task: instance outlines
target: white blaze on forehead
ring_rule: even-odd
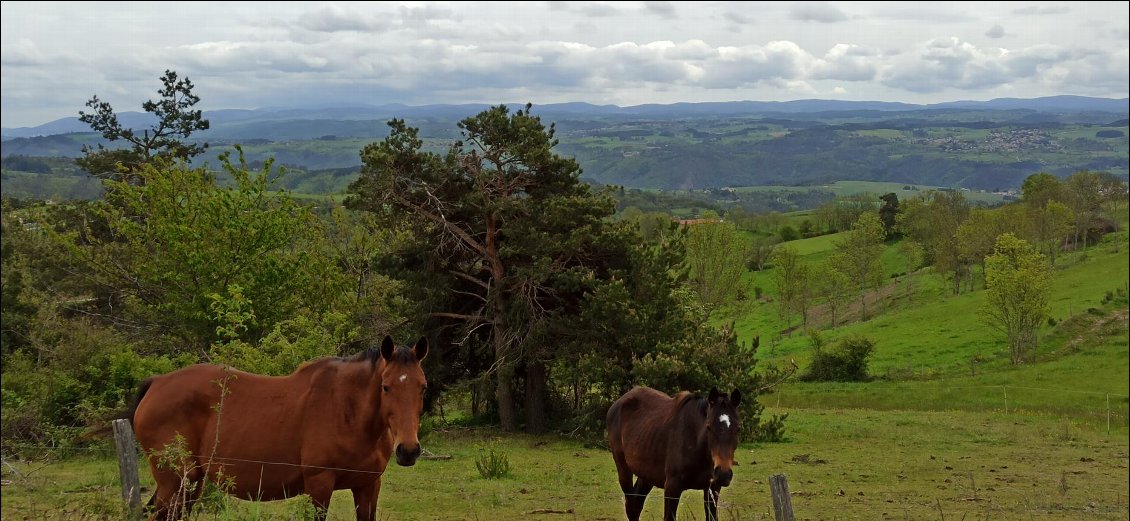
[[[408,378],[407,374],[403,374],[399,377],[398,381],[403,382]]]
[[[731,421],[728,415],[724,414],[723,414],[718,417],[719,422],[724,424],[728,429],[731,425]]]

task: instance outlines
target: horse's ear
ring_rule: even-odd
[[[422,336],[417,342],[414,347],[415,354],[418,361],[423,361],[427,355],[429,346],[427,338]]]
[[[395,349],[395,345],[391,337],[391,336],[386,335],[381,345],[380,352],[382,356],[385,360],[391,360]]]
[[[736,407],[741,404],[742,392],[738,389],[734,389],[730,396],[730,401],[733,406]]]
[[[711,388],[708,399],[708,401],[712,406],[718,402],[719,398],[723,396],[717,388]]]

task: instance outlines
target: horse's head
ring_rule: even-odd
[[[728,486],[732,480],[734,456],[739,441],[740,421],[737,409],[741,402],[741,392],[735,388],[729,396],[715,389],[711,389],[708,399],[706,424],[707,438],[714,466],[712,481],[720,486]]]
[[[422,451],[417,437],[427,383],[421,364],[428,352],[428,340],[422,336],[412,348],[403,347],[397,348],[390,337],[386,336],[381,346],[380,352],[384,362],[381,374],[381,416],[387,425],[393,438],[397,463],[403,466],[412,466]]]

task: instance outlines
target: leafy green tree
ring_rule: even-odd
[[[0,261],[4,267],[0,275],[0,302],[2,330],[0,334],[0,353],[5,355],[28,344],[29,327],[37,308],[25,294],[25,287],[28,283],[24,257],[28,250],[22,246],[28,239],[22,222],[12,211],[9,199],[4,199],[0,221]]]
[[[819,292],[822,297],[831,315],[831,326],[834,330],[837,326],[837,314],[852,296],[854,288],[851,279],[839,269],[832,260],[827,260],[815,271],[816,283]]]
[[[315,254],[322,228],[316,216],[284,192],[271,191],[272,162],[268,161],[260,172],[251,172],[242,158],[234,165],[225,154],[220,161],[236,184],[221,188],[210,171],[164,160],[143,164],[135,173],[140,183],[106,180],[112,187],[107,199],[91,207],[89,222],[106,224],[108,231],[92,234],[88,226],[58,237],[95,296],[102,314],[119,328],[145,330],[152,338],[166,337],[169,352],[201,352],[221,338],[211,305],[215,298],[233,298],[237,287],[246,300],[247,318],[238,337],[254,344],[279,322],[304,310],[315,313],[330,309],[345,291],[343,278],[330,259]]]
[[[882,222],[885,235],[888,240],[896,238],[898,233],[897,226],[897,218],[899,211],[899,203],[897,195],[892,192],[884,195],[879,199],[884,202],[879,211],[879,215]]]
[[[746,287],[743,277],[751,255],[751,246],[731,222],[708,222],[688,227],[686,242],[687,251],[686,264],[690,283],[708,316],[719,307],[745,293]]]
[[[1040,207],[1037,203],[1025,204],[1027,219],[1027,236],[1036,245],[1046,253],[1046,257],[1050,265],[1055,265],[1057,251],[1061,249],[1065,239],[1071,232],[1074,221],[1074,216],[1070,208],[1056,200],[1048,200]]]
[[[807,309],[810,303],[811,289],[811,275],[809,267],[800,260],[796,249],[791,246],[784,246],[776,249],[772,257],[773,271],[773,279],[777,292],[777,301],[779,315],[786,325],[786,329],[791,329],[791,318],[794,313],[799,313],[802,317],[802,324],[807,324]]]
[[[142,106],[145,112],[152,114],[157,120],[153,127],[140,131],[124,127],[110,104],[95,95],[85,105],[94,110],[89,113],[80,110],[78,118],[111,142],[123,140],[129,144],[129,148],[107,148],[101,144],[94,148],[84,145],[82,151],[83,157],[76,159],[76,163],[86,171],[97,177],[136,184],[145,181],[145,176],[140,175],[141,166],[160,158],[166,160],[187,160],[203,152],[209,145],[184,142],[195,132],[210,128],[210,122],[202,117],[202,111],[193,108],[201,99],[192,92],[194,85],[187,77],[180,79],[175,71],[166,70],[161,79],[163,86],[158,92],[161,98],[144,102]]]
[[[387,218],[406,218],[417,235],[435,246],[430,252],[419,252],[459,281],[449,281],[454,289],[476,304],[469,309],[437,311],[434,316],[461,322],[469,333],[485,326],[492,349],[495,369],[495,393],[501,425],[510,432],[518,427],[519,396],[515,395],[516,374],[529,361],[534,377],[526,383],[540,390],[544,383],[545,362],[522,351],[533,328],[546,314],[544,300],[549,296],[545,278],[565,269],[568,258],[556,259],[542,247],[575,246],[589,239],[586,233],[615,211],[612,197],[594,197],[579,180],[580,168],[575,161],[556,155],[551,150],[557,143],[552,125],[547,131],[538,118],[530,115],[530,106],[511,114],[505,106],[497,106],[458,123],[464,139],[450,147],[444,155],[423,151],[417,130],[396,119],[389,122],[391,133],[386,139],[363,148],[361,177],[351,187],[350,206],[376,212]],[[558,233],[566,227],[550,219],[571,219],[576,235]]]
[[[1066,196],[1063,184],[1060,179],[1052,174],[1044,172],[1033,174],[1026,178],[1021,187],[1021,200],[1028,205],[1035,207],[1044,207],[1050,201],[1056,201],[1063,202]]]
[[[1011,361],[1015,366],[1032,360],[1037,347],[1037,331],[1047,314],[1051,277],[1051,271],[1043,256],[1026,242],[1007,232],[998,238],[993,254],[986,259],[988,289],[982,319],[1006,338]]]
[[[921,245],[912,240],[904,239],[898,244],[898,251],[904,263],[906,272],[904,276],[907,288],[907,298],[912,301],[914,294],[913,280],[915,272],[921,267],[924,257],[924,250]]]
[[[1066,203],[1074,216],[1074,231],[1073,246],[1075,250],[1079,250],[1079,241],[1082,236],[1083,242],[1082,249],[1086,250],[1089,232],[1093,221],[1101,215],[1105,198],[1103,178],[1097,172],[1080,171],[1071,175],[1065,180],[1064,187],[1066,194]]]
[[[958,227],[967,219],[971,206],[960,191],[932,191],[908,200],[901,206],[902,210],[897,217],[899,230],[906,236],[923,246],[927,263],[934,266],[939,274],[952,277],[954,294],[959,294],[966,274],[969,272],[967,264],[961,255],[959,242],[956,236]]]
[[[768,263],[775,249],[780,241],[775,235],[767,235],[755,234],[753,240],[750,253],[748,268],[754,271],[760,271],[764,269]]]
[[[883,251],[884,233],[878,214],[874,212],[864,212],[844,237],[836,242],[832,261],[842,273],[847,276],[860,294],[861,320],[867,320],[866,303],[866,294],[869,289],[877,288],[882,282],[884,278],[883,268],[880,257]]]
[[[968,262],[980,265],[983,278],[985,273],[984,258],[992,252],[998,236],[1009,231],[1014,231],[1008,219],[1014,212],[1007,212],[1002,209],[995,209],[973,208],[968,217],[958,228],[956,234],[960,255]]]
[[[595,193],[581,181],[578,163],[555,154],[554,126],[545,127],[528,106],[513,113],[505,106],[495,106],[459,123],[463,139],[441,152],[427,151],[417,130],[394,118],[389,137],[362,150],[362,174],[351,186],[347,206],[372,212],[380,223],[403,223],[413,233],[391,258],[386,271],[404,284],[406,299],[416,304],[418,328],[437,334],[437,359],[428,370],[437,387],[453,381],[490,382],[499,423],[506,430],[516,430],[523,418],[527,432],[546,430],[552,403],[571,404],[574,422],[599,425],[599,411],[640,378],[639,364],[648,354],[667,353],[685,363],[717,334],[702,322],[702,309],[685,283],[684,230],[669,228],[649,241],[642,241],[638,224],[612,218],[616,207],[611,190]],[[750,365],[727,370],[750,384]],[[729,365],[745,358],[726,357],[719,362]]]

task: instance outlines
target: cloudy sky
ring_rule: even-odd
[[[0,5],[2,127],[32,126],[77,114],[93,94],[122,111],[140,110],[142,101],[155,98],[164,70],[171,69],[193,81],[203,109],[398,103],[553,103],[573,101],[622,105],[703,101],[825,99],[896,101],[918,103],[1067,94],[1122,98],[1130,91],[1128,2],[403,2],[216,2],[5,2]]]

